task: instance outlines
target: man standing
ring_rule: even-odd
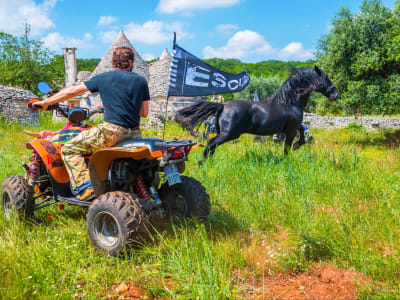
[[[84,131],[63,146],[62,151],[63,159],[70,178],[73,191],[82,200],[88,200],[93,194],[93,189],[91,185],[89,171],[85,162],[83,155],[88,155],[101,148],[109,147],[127,138],[141,138],[141,133],[139,128],[140,122],[140,117],[146,117],[148,114],[148,101],[150,98],[147,82],[145,78],[137,74],[132,72],[134,61],[134,53],[132,49],[128,47],[120,47],[115,49],[113,54],[112,63],[114,70],[98,75],[87,81],[81,84],[67,88],[41,102],[34,103],[33,107],[44,110],[51,104],[61,102],[69,99],[88,91],[95,92],[99,91],[105,111],[104,122],[89,130]]]

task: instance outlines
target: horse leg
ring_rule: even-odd
[[[292,143],[297,133],[297,127],[291,127],[285,131],[286,137],[285,141],[284,150],[285,155],[287,155],[291,149]]]
[[[301,124],[298,128],[299,134],[300,132],[300,137],[298,141],[293,145],[293,150],[297,150],[298,149],[303,145],[305,144],[305,138],[304,134],[305,130]]]
[[[207,159],[209,154],[210,154],[210,148],[214,141],[219,135],[219,134],[213,138],[208,140],[204,151],[203,154],[203,160],[206,160]],[[215,150],[216,149],[214,149],[211,154],[211,156],[214,154]]]
[[[208,158],[209,156],[211,157],[213,156],[217,146],[218,146],[224,143],[235,139],[239,137],[240,135],[236,137],[237,136],[232,136],[227,133],[223,132],[220,132],[217,136],[212,139],[208,141],[207,145],[203,153],[203,158],[204,160]]]

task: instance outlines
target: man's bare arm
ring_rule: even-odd
[[[56,103],[68,100],[76,96],[84,93],[88,91],[86,84],[82,83],[78,85],[71,86],[60,91],[56,94],[43,101],[33,103],[33,107],[40,108],[44,110],[50,105]]]
[[[140,113],[140,117],[147,117],[148,115],[149,105],[149,101],[143,101],[141,106]]]

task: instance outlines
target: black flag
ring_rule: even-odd
[[[232,93],[238,92],[244,89],[250,81],[250,77],[247,71],[242,72],[239,74],[230,74],[222,71],[206,63],[177,45],[174,38],[174,45],[168,92],[168,96],[200,96],[217,94]]]

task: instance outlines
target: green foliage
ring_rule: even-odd
[[[400,64],[399,65],[400,51],[399,43],[400,37],[400,26],[399,1],[394,12],[377,0],[364,0],[358,13],[352,14],[349,9],[343,7],[336,17],[332,21],[333,26],[330,33],[322,38],[319,42],[317,56],[318,63],[327,73],[338,89],[341,103],[346,113],[354,113],[359,112],[366,113],[387,114],[395,113],[400,111],[400,98],[398,97]]]
[[[344,128],[353,132],[365,132],[366,130],[367,129],[363,126],[356,123],[350,123],[349,125]]]
[[[156,58],[146,61],[147,64],[150,64],[159,60],[159,58]]]
[[[287,62],[275,60],[272,60],[255,63],[244,63],[237,59],[227,59],[214,58],[210,59],[205,59],[204,61],[209,64],[217,68],[230,73],[236,74],[241,72],[247,70],[251,76],[251,80],[254,76],[261,77],[265,77],[278,76],[282,80],[286,79],[289,73],[290,67],[303,68],[310,68],[314,66],[315,62],[316,61],[310,60],[304,62],[298,61],[291,61]]]
[[[43,48],[41,42],[30,39],[29,35],[30,31],[30,27],[26,23],[24,35],[18,38],[4,32],[0,32],[0,84],[15,86],[30,90],[36,93],[38,92],[36,85],[40,81],[51,81],[53,77],[52,68],[48,66],[51,56],[49,51]]]
[[[85,59],[77,58],[76,63],[77,61],[77,72],[84,71],[88,71],[92,72],[96,68],[99,63],[101,59],[99,58],[95,58]]]
[[[252,76],[249,85],[242,91],[234,94],[234,99],[249,100],[253,101],[254,97],[255,90],[256,90],[260,100],[267,99],[277,92],[281,84],[281,81],[278,76],[273,76],[265,78],[264,77]]]

